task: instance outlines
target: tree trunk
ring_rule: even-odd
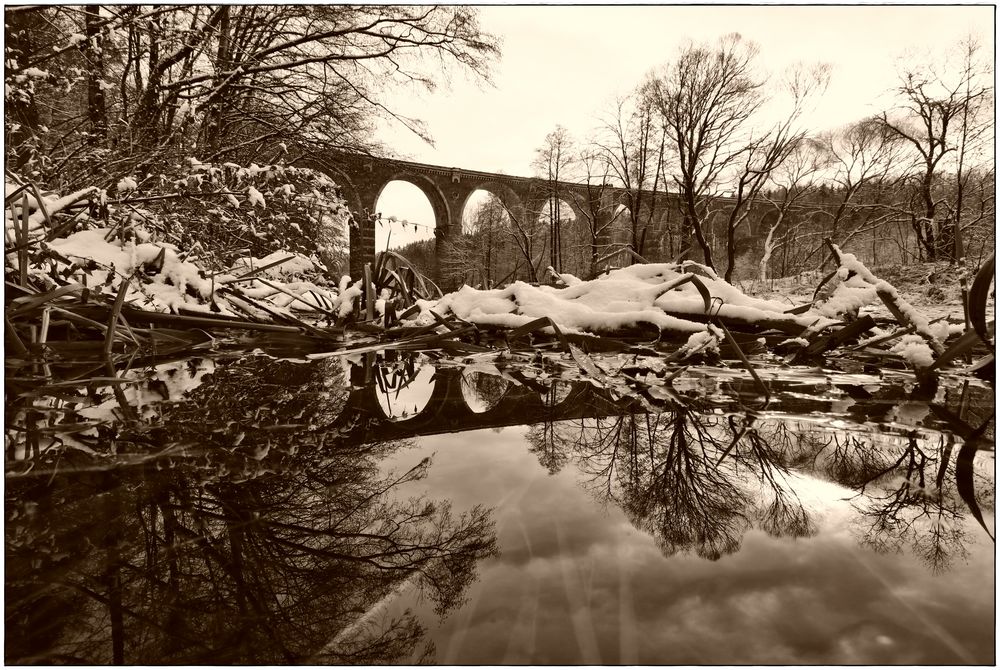
[[[84,7],[85,17],[85,40],[83,50],[89,70],[88,77],[88,116],[91,128],[91,141],[96,144],[103,144],[106,139],[108,126],[107,121],[103,76],[104,72],[103,43],[101,32],[100,5],[88,5]]]
[[[35,148],[30,141],[36,134],[40,124],[39,113],[32,91],[19,87],[18,94],[6,96],[7,123],[6,128],[11,166],[18,171],[35,155]],[[46,18],[41,9],[33,11],[11,12],[6,17],[5,33],[6,45],[6,57],[9,67],[24,67],[30,60],[36,49],[32,36],[45,25]]]
[[[782,223],[785,215],[785,211],[779,211],[778,217],[774,224],[770,227],[764,242],[764,251],[758,269],[758,279],[762,284],[767,280],[768,267],[775,245],[775,233]]]
[[[731,222],[727,225],[726,247],[727,261],[727,265],[724,277],[725,281],[731,283],[736,261],[735,239],[736,225]]]
[[[696,212],[688,219],[697,241],[702,250],[705,262],[707,266],[715,270],[711,247],[705,236],[701,222]]]
[[[223,84],[230,60],[230,5],[223,5],[219,28],[218,46],[215,65],[216,75],[213,81],[213,88],[216,92],[206,113],[206,137],[212,154],[218,152],[222,144],[222,115],[225,105],[226,95],[217,91]]]

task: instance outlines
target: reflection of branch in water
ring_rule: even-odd
[[[964,504],[949,490],[940,485],[951,468],[951,447],[942,439],[935,456],[923,451],[915,437],[911,437],[897,459],[891,465],[872,474],[859,488],[868,495],[865,504],[857,506],[862,516],[862,543],[879,552],[898,551],[907,543],[935,574],[945,571],[955,559],[965,559],[968,555],[967,544],[969,537],[963,522]]]
[[[814,535],[818,530],[788,478],[789,471],[784,461],[788,456],[787,448],[790,443],[787,424],[780,422],[759,422],[748,429],[743,440],[747,448],[735,451],[735,459],[752,469],[759,480],[764,498],[771,498],[766,503],[763,499],[758,506],[758,526],[772,536],[804,537]],[[747,422],[751,422],[753,417],[748,417]]]
[[[337,638],[308,660],[308,664],[381,665],[403,661],[415,664],[427,664],[433,662],[435,648],[432,641],[424,641],[425,631],[411,611],[407,610],[401,615],[384,622],[367,622],[360,626],[351,627],[346,636],[338,635]],[[423,640],[425,647],[417,654],[416,649]]]
[[[417,372],[414,357],[403,357],[395,362],[381,361],[379,365],[374,365],[372,360],[366,361],[365,370],[370,369],[374,375],[374,379],[383,395],[393,391],[397,392],[408,386],[416,378]]]
[[[163,446],[146,442],[174,440],[206,445],[191,456],[93,475],[65,470],[54,474],[49,491],[25,482],[7,494],[27,501],[37,493],[47,506],[59,498],[59,513],[8,515],[8,585],[21,585],[8,605],[6,660],[111,663],[122,649],[125,663],[271,664],[307,661],[383,663],[411,661],[423,638],[423,629],[410,612],[373,618],[368,625],[351,628],[356,619],[405,583],[411,583],[443,614],[457,605],[475,578],[477,562],[497,551],[491,512],[481,507],[454,514],[448,501],[401,499],[398,489],[426,473],[427,461],[398,476],[380,472],[381,456],[401,448],[402,442],[362,447],[340,443],[336,427],[347,394],[331,393],[327,370],[280,361],[247,359],[222,367],[184,403],[163,408],[172,433],[157,429],[118,437],[120,451],[157,450]],[[100,519],[94,519],[93,503],[100,499],[116,501]],[[55,595],[61,606],[55,609],[38,606]],[[332,646],[327,643],[345,628],[351,631]],[[121,617],[122,625],[110,626],[108,614]],[[39,616],[55,619],[45,626]],[[104,529],[121,529],[109,536]]]
[[[832,439],[833,448],[829,453],[823,452],[821,468],[836,482],[851,488],[863,488],[866,483],[872,481],[895,467],[885,453],[855,435],[843,435],[836,432]]]

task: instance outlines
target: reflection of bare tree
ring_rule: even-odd
[[[701,416],[682,410],[669,416],[664,439],[655,439],[655,430],[647,424],[645,431],[630,431],[626,434],[653,438],[645,446],[650,456],[647,478],[633,478],[627,487],[623,507],[634,525],[655,535],[664,553],[670,554],[693,546],[699,555],[714,560],[737,550],[749,520],[744,511],[751,502],[725,469],[715,467],[711,452],[716,452],[717,445]]]
[[[945,571],[954,560],[968,557],[967,543],[970,539],[964,522],[965,504],[945,483],[948,471],[953,469],[952,444],[943,439],[933,452],[912,436],[896,459],[861,483],[861,490],[867,493],[864,503],[858,506],[861,513],[862,543],[878,551],[898,551],[907,543],[936,574]]]
[[[530,427],[526,435],[529,451],[537,457],[541,465],[552,475],[558,473],[569,460],[569,445],[573,443],[565,438],[559,429],[577,422],[555,422],[547,421]]]
[[[834,434],[831,438],[829,450],[823,452],[822,468],[834,481],[851,488],[862,486],[885,472],[887,467],[891,467],[887,455],[856,434]]]
[[[757,506],[757,524],[763,530],[772,536],[806,537],[816,533],[816,527],[795,491],[794,486],[789,480],[789,462],[801,462],[802,457],[795,454],[794,448],[809,444],[798,436],[793,438],[789,426],[781,421],[757,421],[748,415],[744,420],[743,440],[735,443],[733,449],[738,463],[748,466],[759,482],[761,494]],[[740,435],[740,429],[731,417],[730,427],[734,435]]]
[[[530,452],[535,454],[541,464],[550,475],[558,473],[568,462],[571,448],[575,440],[582,437],[575,421],[544,421],[530,427],[526,435]],[[539,394],[542,404],[551,410],[566,401],[573,391],[574,385],[561,381],[554,381],[541,387]],[[590,419],[581,419],[579,425],[583,426]]]
[[[689,550],[714,560],[739,548],[743,534],[753,520],[764,531],[778,535],[802,536],[816,531],[807,513],[785,478],[786,468],[780,457],[783,452],[768,442],[782,432],[749,423],[745,429],[716,416],[680,408],[675,412],[656,415],[635,414],[627,411],[612,417],[539,424],[529,430],[529,440],[541,463],[550,468],[558,454],[563,460],[572,453],[583,473],[589,477],[587,486],[598,498],[620,506],[635,526],[653,535],[666,555]]]
[[[434,650],[421,647],[425,631],[411,612],[391,614],[385,608],[397,595],[413,590],[432,600],[440,615],[454,607],[474,578],[477,561],[497,551],[491,513],[480,506],[458,515],[447,501],[402,498],[396,491],[426,474],[429,460],[394,476],[379,469],[382,457],[404,444],[352,445],[339,441],[346,398],[338,370],[263,359],[226,363],[186,401],[163,411],[170,433],[153,424],[120,433],[117,458],[159,452],[162,456],[128,468],[97,460],[87,468],[58,470],[49,478],[26,478],[7,485],[7,662],[272,664],[301,662],[404,663]]]

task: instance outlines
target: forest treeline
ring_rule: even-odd
[[[972,39],[951,46],[943,60],[906,61],[884,110],[836,129],[809,128],[809,112],[818,106],[838,103],[822,97],[832,75],[828,66],[798,64],[779,74],[761,70],[757,45],[730,34],[711,44],[689,44],[666,64],[652,70],[630,94],[615,101],[590,136],[577,139],[561,126],[546,136],[534,159],[535,177],[540,177],[538,219],[508,206],[495,195],[470,215],[465,235],[437,250],[451,283],[497,284],[513,277],[540,281],[547,266],[584,277],[593,276],[607,265],[689,258],[706,263],[730,280],[787,276],[819,267],[826,260],[825,238],[848,249],[873,266],[968,259],[975,265],[993,248],[995,222],[992,67]],[[432,264],[430,245],[417,243],[401,252]],[[603,212],[592,204],[611,188],[619,189]],[[589,184],[586,195],[559,186],[566,181]],[[670,191],[670,198],[653,198],[653,191]]]
[[[526,216],[493,197],[475,213],[467,234],[447,241],[443,249],[405,249],[439,268],[451,280],[489,286],[512,278],[542,281],[545,267],[590,277],[608,265],[687,258],[703,261],[728,279],[790,275],[823,264],[826,237],[873,265],[979,258],[994,245],[993,69],[986,52],[971,40],[952,46],[947,61],[910,59],[902,65],[892,103],[879,113],[832,131],[806,127],[811,109],[835,102],[822,98],[831,74],[825,65],[798,65],[785,72],[764,72],[756,45],[734,33],[711,43],[686,45],[649,73],[630,94],[614,101],[591,137],[574,138],[561,126],[546,136],[534,160],[542,208]],[[428,128],[392,107],[393,96],[410,86],[432,89],[454,71],[486,79],[500,52],[499,40],[481,28],[474,8],[381,6],[91,5],[7,7],[5,11],[5,153],[9,181],[60,194],[92,188],[91,218],[112,217],[152,220],[163,239],[183,245],[199,244],[223,266],[242,254],[262,255],[286,247],[336,258],[347,241],[342,231],[316,230],[341,217],[325,217],[301,202],[284,208],[294,188],[313,188],[314,181],[269,185],[267,203],[257,196],[263,186],[230,175],[205,180],[195,168],[205,165],[234,167],[260,165],[302,165],[331,148],[391,154],[374,140],[379,123],[393,121],[429,138]],[[599,211],[558,188],[563,181],[587,183],[595,196],[614,186],[624,195]],[[676,194],[667,201],[650,197],[650,190]]]

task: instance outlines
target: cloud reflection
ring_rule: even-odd
[[[720,664],[983,663],[992,660],[991,634],[992,588],[985,588],[984,577],[993,574],[988,547],[972,552],[969,562],[931,581],[917,558],[909,555],[883,556],[860,550],[848,521],[856,514],[842,487],[807,478],[798,489],[822,530],[818,535],[804,538],[774,537],[753,529],[745,534],[740,551],[713,562],[686,553],[664,557],[653,537],[636,529],[615,505],[599,506],[581,485],[587,476],[571,467],[549,477],[530,454],[516,448],[515,429],[498,436],[487,431],[421,440],[419,451],[433,448],[450,470],[446,477],[428,476],[435,489],[462,506],[476,500],[497,506],[497,527],[501,556],[481,565],[482,580],[469,590],[469,603],[434,632],[441,663],[557,663]],[[471,475],[485,463],[490,474],[486,480]]]

